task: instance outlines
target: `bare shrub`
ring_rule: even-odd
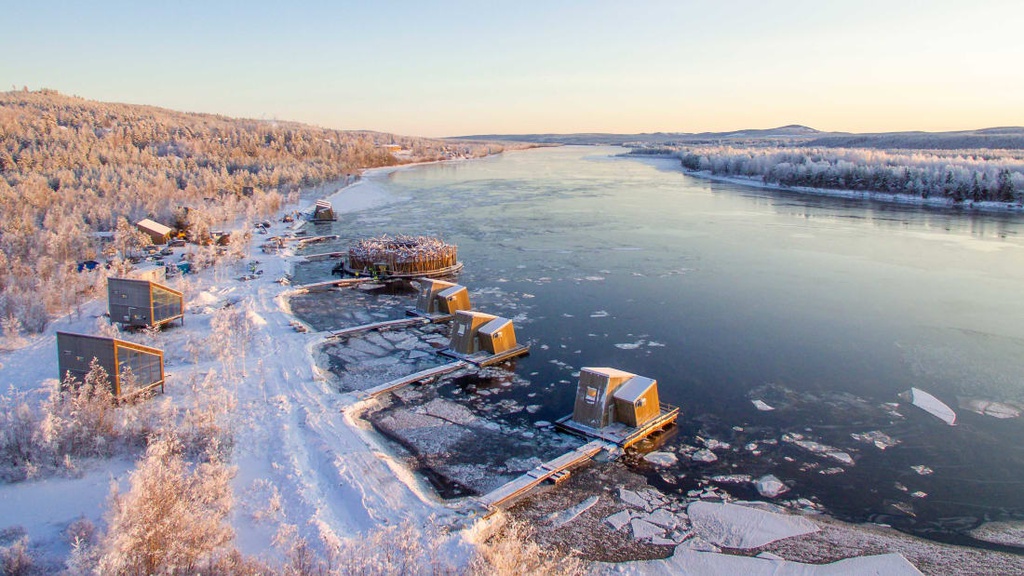
[[[237,400],[232,391],[226,387],[216,371],[212,370],[200,382],[194,374],[190,380],[188,405],[178,429],[186,453],[193,455],[202,454],[215,450],[225,459],[229,453],[233,445],[233,435],[229,418],[237,406]]]
[[[45,456],[42,449],[39,427],[40,415],[29,405],[23,392],[17,392],[12,387],[8,394],[0,396],[0,479],[8,481],[19,481],[31,476]]]
[[[28,549],[28,537],[25,533],[24,529],[19,526],[4,530],[0,535],[0,573],[6,576],[28,576],[33,573],[34,559]]]
[[[44,407],[44,416],[41,428],[43,439],[50,447],[52,452],[62,458],[65,454],[77,457],[100,456],[110,455],[117,435],[116,409],[108,373],[94,357],[84,381],[80,383],[68,373],[60,384],[54,386]]]
[[[223,548],[234,536],[226,518],[232,506],[231,479],[235,471],[219,459],[215,452],[209,455],[209,461],[190,467],[184,458],[180,440],[172,433],[151,443],[137,469],[130,475],[128,492],[121,496],[114,485],[112,489],[108,531],[101,542],[101,554],[98,567],[99,574],[155,574],[195,573],[201,565],[212,561],[218,553],[228,553]]]
[[[95,527],[91,521],[83,517],[71,523],[64,531],[64,538],[71,547],[71,552],[65,563],[65,573],[69,576],[83,576],[93,574],[98,564],[97,536]]]
[[[469,565],[469,574],[477,576],[517,576],[521,574],[546,575],[580,575],[585,573],[585,564],[571,552],[560,557],[555,551],[543,548],[533,540],[531,528],[525,523],[500,517],[494,533],[484,541],[478,544],[475,554]]]

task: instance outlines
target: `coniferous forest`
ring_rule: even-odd
[[[291,122],[238,119],[215,115],[178,112],[155,107],[91,101],[49,90],[0,92],[0,313],[5,333],[43,330],[49,316],[67,311],[105,286],[104,271],[78,272],[76,262],[124,257],[98,241],[96,232],[113,232],[115,236],[131,234],[129,224],[148,217],[160,222],[189,224],[199,230],[240,220],[250,222],[273,213],[302,188],[355,175],[361,169],[408,162],[479,156],[502,151],[500,145],[425,139],[374,132],[330,130]],[[401,148],[401,160],[391,152]]]

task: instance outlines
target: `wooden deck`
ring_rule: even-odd
[[[479,497],[478,500],[486,509],[495,510],[525,494],[544,481],[549,480],[557,483],[567,478],[569,469],[588,461],[601,451],[610,449],[615,447],[602,440],[595,440],[541,465],[485,495]]]
[[[375,282],[371,277],[363,277],[361,278],[347,278],[337,279],[301,285],[294,287],[294,292],[307,291],[337,287],[344,287],[353,286],[364,283]]]
[[[424,325],[432,323],[430,319],[422,317],[415,317],[411,318],[407,318],[384,321],[362,325],[350,327],[331,332],[327,338],[338,338],[369,331],[378,330],[384,330],[394,328],[399,328],[418,325]]]
[[[529,353],[529,346],[520,344],[511,349],[501,353],[493,355],[483,351],[472,354],[464,354],[454,351],[449,348],[441,349],[439,353],[446,356],[474,364],[481,367],[490,366],[515,357]]]
[[[458,262],[451,266],[431,271],[411,273],[385,273],[377,277],[381,280],[410,280],[420,278],[438,278],[452,276],[456,274],[462,270],[464,266],[463,262]],[[353,276],[366,275],[367,273],[360,270],[354,270],[350,268],[346,262],[343,268],[345,273]]]
[[[451,363],[424,370],[410,375],[393,380],[358,393],[359,396],[367,398],[373,398],[396,390],[413,383],[418,382],[456,371],[469,365],[461,360]]]
[[[454,318],[454,314],[445,314],[441,313],[429,314],[421,312],[414,308],[406,308],[406,315],[428,319],[433,323],[449,322]]]
[[[333,259],[340,258],[346,255],[347,253],[343,251],[336,251],[330,252],[319,253],[301,256],[306,261],[315,261],[327,259]]]
[[[633,427],[617,422],[599,429],[594,428],[573,421],[571,414],[556,420],[556,427],[564,431],[577,435],[599,439],[626,448],[642,440],[648,436],[674,423],[679,415],[680,408],[662,403],[660,415],[649,422],[640,427]]]

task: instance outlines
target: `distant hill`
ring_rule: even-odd
[[[668,132],[629,134],[595,133],[553,134],[495,134],[458,137],[452,139],[465,139],[552,144],[604,145],[679,146],[708,144],[763,145],[794,145],[836,148],[914,149],[945,150],[970,149],[1024,149],[1024,127],[998,127],[963,131],[941,132],[923,132],[919,131],[878,133],[823,132],[806,126],[794,124],[770,129],[747,129],[724,132],[704,132],[700,133]]]
[[[903,132],[860,134],[830,134],[807,141],[805,145],[827,147],[889,149],[920,149],[943,150],[968,149],[1024,149],[1024,127],[998,127],[976,130],[945,132]]]
[[[641,143],[649,145],[670,145],[675,144],[717,142],[723,140],[794,139],[806,139],[815,137],[824,133],[809,127],[800,125],[789,125],[770,129],[749,129],[726,132],[706,132],[700,133],[666,132],[626,134],[602,133],[584,133],[562,134],[549,133],[539,134],[494,134],[451,137],[450,139],[541,143],[546,144],[603,145],[621,145],[633,143]]]

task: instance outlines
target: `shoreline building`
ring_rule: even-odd
[[[115,322],[127,327],[161,326],[179,318],[183,324],[184,315],[183,293],[150,280],[123,278],[108,278],[108,309],[111,322]]]
[[[115,398],[121,399],[126,393],[134,393],[158,387],[163,393],[165,381],[163,350],[112,338],[61,332],[56,332],[59,376],[61,383],[68,372],[79,381],[84,381],[94,357],[110,376],[111,392]],[[126,376],[130,371],[135,380],[136,388],[131,390],[122,389],[127,383]]]

